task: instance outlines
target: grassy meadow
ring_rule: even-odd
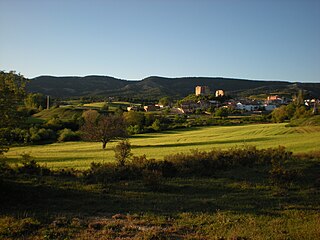
[[[9,163],[18,162],[21,154],[27,153],[35,157],[36,161],[58,171],[51,175],[26,173],[17,170],[13,172],[6,169],[3,164],[0,179],[0,239],[115,239],[123,240],[128,239],[144,240],[170,239],[174,240],[191,239],[200,240],[225,239],[320,239],[320,180],[319,176],[320,168],[319,153],[309,157],[302,155],[298,158],[291,158],[284,171],[276,172],[281,178],[276,178],[272,175],[271,166],[262,164],[247,166],[237,165],[223,169],[215,169],[210,176],[192,176],[160,177],[150,170],[141,179],[126,179],[102,182],[91,182],[83,175],[71,175],[58,169],[69,167],[80,169],[87,169],[92,161],[101,162],[114,161],[112,147],[116,142],[110,143],[105,151],[101,149],[101,143],[74,142],[21,147],[12,147],[6,156]],[[281,144],[295,153],[305,153],[318,150],[318,143],[320,139],[320,127],[288,127],[284,124],[257,124],[253,125],[203,127],[137,135],[130,138],[134,155],[146,154],[148,158],[162,159],[166,155],[192,149],[209,150],[213,148],[224,149],[245,144],[255,145],[259,148],[276,147]],[[155,179],[157,188],[149,187]]]
[[[295,153],[302,153],[319,150],[320,134],[320,127],[313,126],[297,127],[286,127],[286,124],[251,124],[253,125],[229,126],[214,126],[175,130],[158,133],[151,133],[132,136],[130,139],[132,146],[132,153],[137,156],[145,154],[148,158],[163,159],[164,156],[180,152],[189,151],[190,149],[209,150],[213,148],[226,149],[234,146],[253,145],[262,148],[276,147],[280,145],[284,146],[289,150]],[[107,144],[107,150],[101,150],[101,143],[95,142],[68,142],[64,143],[57,143],[45,145],[39,145],[20,147],[12,147],[6,155],[9,163],[14,163],[20,160],[20,154],[27,153],[34,157],[36,161],[41,164],[45,164],[50,168],[72,168],[83,169],[88,168],[91,162],[104,162],[113,161],[114,155],[112,148],[116,143],[114,142]]]

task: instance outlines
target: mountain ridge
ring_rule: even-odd
[[[308,83],[270,80],[257,80],[217,77],[178,77],[174,78],[155,76],[147,77],[141,80],[128,80],[120,79],[108,76],[94,75],[90,75],[82,77],[74,76],[69,76],[61,77],[44,75],[30,79],[26,89],[30,92],[37,92],[55,97],[66,98],[72,97],[93,96],[107,97],[116,96],[120,97],[151,98],[155,99],[165,96],[170,96],[176,98],[184,97],[194,92],[194,88],[198,85],[208,85],[212,92],[221,89],[225,90],[228,94],[232,95],[243,96],[255,94],[267,94],[281,92],[289,94],[297,93],[299,90],[303,90],[311,96],[320,98],[320,83]]]

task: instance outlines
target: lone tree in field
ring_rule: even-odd
[[[82,127],[81,126],[82,137],[84,140],[95,141],[102,141],[102,148],[105,149],[107,143],[114,139],[126,137],[127,136],[125,123],[122,116],[114,115],[107,116],[99,114],[96,110],[89,110],[83,113],[84,123]]]

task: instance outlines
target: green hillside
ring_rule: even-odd
[[[71,118],[75,115],[81,115],[83,111],[83,109],[79,109],[71,107],[72,108],[64,107],[60,107],[58,108],[54,108],[42,110],[42,111],[33,115],[33,117],[43,119],[45,120],[50,119],[56,116],[59,116],[60,119],[73,119]]]
[[[150,99],[159,98],[165,96],[170,96],[176,98],[184,97],[194,92],[195,86],[200,85],[204,85],[209,86],[212,92],[220,89],[224,89],[230,95],[249,96],[259,94],[282,93],[291,95],[297,93],[300,89],[304,90],[313,97],[320,97],[320,83],[296,83],[281,81],[265,81],[237,79],[216,77],[217,78],[207,77],[194,77],[168,78],[152,76],[138,81],[130,81],[118,79],[106,76],[67,77],[41,76],[30,80],[27,87],[29,92],[37,92],[56,97],[68,98],[69,97],[92,96],[111,97],[117,96],[124,97],[132,97],[144,99]]]
[[[191,149],[208,150],[213,148],[226,149],[234,146],[253,145],[262,148],[276,147],[280,145],[286,146],[288,150],[298,153],[313,151],[318,150],[318,143],[320,140],[320,127],[309,126],[299,127],[286,127],[285,124],[254,124],[256,125],[233,126],[218,126],[188,129],[137,135],[130,139],[133,147],[132,151],[134,155],[141,155],[145,154],[149,158],[161,159],[166,155],[187,151]],[[9,162],[13,163],[17,161],[22,153],[28,153],[36,158],[38,162],[54,168],[68,167],[79,168],[87,168],[91,162],[104,162],[113,161],[115,153],[111,150],[115,143],[107,144],[107,151],[102,151],[100,143],[88,142],[68,142],[66,143],[56,143],[48,145],[36,146],[17,147],[11,148],[7,155]]]

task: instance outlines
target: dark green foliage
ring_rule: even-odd
[[[310,117],[312,117],[313,113],[312,114],[312,109],[307,109],[307,108],[304,104],[304,98],[303,91],[301,90],[300,89],[298,95],[293,97],[293,102],[289,104],[286,106],[284,105],[272,111],[272,118],[273,122],[279,122],[277,123],[283,122],[287,120],[291,120],[293,126],[295,123],[292,122],[298,122],[297,119],[306,119]]]
[[[28,154],[23,154],[22,156],[21,154],[22,160],[22,166],[18,167],[18,169],[17,169],[19,173],[24,174],[30,175],[43,176],[50,175],[51,173],[51,171],[47,168],[43,166],[40,166],[33,158],[33,157]]]
[[[128,112],[124,112],[123,115],[125,122],[126,123],[128,127],[127,129],[129,134],[131,134],[131,135],[143,132],[143,131],[145,124],[145,114],[140,112],[130,111]]]
[[[215,111],[215,116],[222,118],[224,118],[228,116],[229,114],[229,112],[227,108],[223,107],[219,108]]]
[[[90,95],[127,97],[145,99],[158,99],[164,96],[170,96],[174,98],[180,98],[194,92],[195,86],[199,85],[208,86],[213,91],[217,90],[217,86],[221,89],[223,89],[233,96],[249,96],[253,94],[266,93],[285,92],[291,95],[300,89],[304,89],[311,93],[315,98],[320,96],[320,83],[296,83],[273,81],[259,81],[223,78],[186,77],[180,78],[149,77],[139,81],[127,81],[105,76],[67,77],[62,77],[42,76],[30,80],[28,87],[32,92],[38,92],[47,95],[59,97],[86,96]],[[75,91],[70,91],[71,88]]]
[[[280,148],[279,149],[279,153],[273,153],[271,157],[271,169],[269,170],[270,178],[271,183],[275,185],[283,186],[290,183],[291,182],[295,179],[297,178],[297,172],[288,170],[286,165],[288,161],[292,157],[292,153],[288,152],[286,152],[284,147]]]
[[[84,140],[94,141],[98,141],[102,142],[102,148],[105,149],[107,143],[114,139],[123,138],[127,136],[126,128],[124,119],[122,116],[122,112],[120,115],[114,114],[116,115],[108,115],[108,116],[100,114],[94,110],[89,110],[83,113],[84,123],[81,128],[82,136]]]
[[[142,132],[142,130],[140,126],[139,125],[135,125],[133,126],[131,125],[127,127],[127,131],[129,135],[134,135]]]
[[[89,170],[84,171],[83,175],[86,182],[91,183],[100,183],[105,184],[113,182],[116,182],[124,180],[130,180],[137,179],[140,174],[140,173],[135,170],[138,170],[130,165],[121,166],[109,163],[104,164],[96,163],[92,162]]]
[[[141,156],[134,156],[131,162],[120,164],[100,164],[92,163],[90,168],[85,175],[90,182],[100,182],[104,183],[109,181],[113,181],[133,179],[144,179],[147,173],[158,175],[165,178],[172,177],[189,177],[193,176],[202,177],[213,176],[218,171],[224,171],[240,167],[268,166],[271,167],[270,174],[277,174],[278,169],[276,163],[280,163],[285,162],[292,158],[292,153],[288,151],[283,147],[264,149],[259,150],[252,146],[250,146],[243,148],[233,148],[226,150],[214,150],[207,152],[205,151],[193,150],[189,153],[182,153],[166,156],[164,160],[147,159],[145,155]],[[279,174],[285,175],[287,172],[279,172]]]
[[[14,171],[6,161],[5,162],[3,158],[2,160],[0,156],[0,187],[1,185],[1,181],[3,177],[5,177],[10,176],[14,174]]]
[[[208,152],[205,151],[193,150],[189,153],[180,153],[172,155],[166,156],[165,160],[174,164],[180,175],[187,176],[193,175],[196,176],[210,176],[214,174],[216,170],[225,170],[236,167],[243,166],[252,167],[256,165],[270,165],[273,160],[279,159],[283,160],[287,160],[291,158],[292,153],[285,150],[285,148],[280,146],[277,148],[262,149],[260,150],[253,146],[248,146],[244,148],[233,148],[226,150],[217,150],[215,149]]]
[[[159,104],[163,105],[164,106],[168,106],[172,103],[172,99],[170,97],[166,96],[167,97],[163,97],[159,100]]]
[[[305,118],[292,119],[288,125],[286,125],[291,127],[300,126],[320,126],[320,115],[317,115],[313,116]]]
[[[162,129],[161,123],[159,119],[157,119],[153,122],[152,126],[151,126],[154,131],[161,131]]]
[[[0,117],[1,121],[0,122],[0,128],[10,127],[14,127],[18,125],[22,120],[23,116],[18,112],[18,107],[23,104],[23,100],[25,96],[25,89],[26,79],[22,75],[18,75],[13,72],[7,73],[0,71]]]
[[[33,127],[29,129],[30,142],[34,143],[38,143],[46,141],[55,141],[57,138],[56,133],[55,131],[51,129],[41,128],[40,129],[36,127]]]
[[[9,149],[9,141],[6,135],[7,129],[2,128],[2,130],[0,127],[0,160],[4,153],[6,153]]]
[[[161,171],[156,170],[152,170],[146,169],[142,171],[142,180],[145,187],[149,188],[154,191],[160,189],[162,180],[162,175]]]
[[[289,118],[288,114],[286,110],[286,105],[285,107],[284,105],[280,107],[273,110],[272,113],[272,118],[273,122],[275,122],[279,123],[284,122],[284,121],[289,119]],[[291,113],[291,108],[290,111]]]
[[[61,130],[58,132],[59,136],[57,140],[60,142],[72,141],[76,141],[80,140],[80,134],[79,134],[75,132],[70,129],[64,128],[66,129]]]
[[[46,128],[49,128],[55,131],[57,131],[63,129],[63,123],[61,119],[60,120],[59,116],[54,116],[54,117],[48,120],[44,125]]]
[[[31,93],[29,94],[28,94],[24,101],[25,104],[27,108],[32,109],[37,109],[35,110],[44,109],[46,106],[46,99],[44,95],[39,93]]]
[[[132,156],[131,150],[131,146],[130,142],[126,139],[127,140],[122,140],[114,147],[115,157],[116,160],[118,165],[124,167],[128,159]]]
[[[23,76],[19,74],[15,74],[15,72],[11,72],[7,73],[0,71],[0,155],[7,151],[12,140],[8,137],[7,132],[13,128],[17,126],[23,121],[26,116],[25,113],[18,110],[21,105],[23,104],[23,100],[25,96],[25,88],[26,80]]]
[[[194,174],[183,177],[177,163],[148,159],[144,156],[135,157],[123,167],[113,164],[92,164],[90,169],[85,172],[70,171],[66,170],[65,175],[61,170],[52,172],[50,176],[21,174],[18,166],[0,165],[0,172],[12,168],[3,179],[1,186],[0,205],[0,239],[7,239],[318,239],[319,233],[319,152],[296,156],[297,160],[292,159],[291,153],[281,147],[272,149],[256,150],[252,147],[247,147],[247,153],[242,149],[229,149],[233,155],[240,155],[240,164],[236,163],[237,159],[224,151],[214,153],[224,159],[216,161],[227,162],[226,168],[215,171],[214,177],[205,177]],[[206,160],[197,166],[195,162],[191,164],[201,170],[201,166],[206,166],[211,161],[209,152],[193,151],[182,161],[191,161],[191,156]],[[174,178],[165,178],[164,173],[176,169]],[[293,181],[286,175],[298,168],[302,174],[292,175]],[[277,182],[269,181],[273,173]],[[25,159],[31,161],[31,157],[26,154]]]

